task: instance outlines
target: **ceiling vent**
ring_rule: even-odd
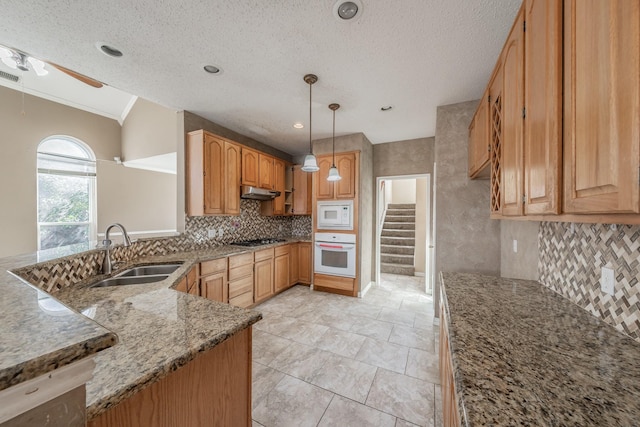
[[[0,78],[3,78],[17,83],[20,79],[19,76],[14,75],[0,70]]]

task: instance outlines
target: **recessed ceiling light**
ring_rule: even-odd
[[[360,0],[338,0],[334,5],[333,9],[333,13],[336,18],[341,21],[345,21],[352,22],[357,20],[362,14],[362,4]]]
[[[207,65],[203,67],[206,72],[212,74],[220,74],[222,70],[220,68],[213,65]]]
[[[384,111],[388,111],[392,109],[393,107],[391,105],[385,106],[384,106],[379,109],[384,112]]]
[[[304,127],[305,126],[301,123],[294,123],[293,126],[295,129],[303,129]]]
[[[96,47],[103,53],[108,56],[117,58],[123,56],[123,52],[118,49],[104,43],[98,42],[97,44],[96,42]]]

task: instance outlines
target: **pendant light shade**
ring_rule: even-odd
[[[319,170],[316,158],[313,153],[312,144],[312,85],[317,82],[318,79],[316,75],[312,74],[308,74],[304,76],[304,80],[309,86],[309,150],[309,154],[305,155],[304,163],[301,170],[305,172],[315,172]]]
[[[340,108],[340,105],[336,103],[333,103],[328,106],[333,112],[333,132],[332,136],[333,148],[333,159],[331,168],[329,170],[329,174],[326,181],[338,181],[342,179],[337,168],[335,164],[335,111]]]

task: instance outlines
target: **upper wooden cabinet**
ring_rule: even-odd
[[[564,162],[565,166],[564,211],[568,213],[638,213],[639,209],[640,95],[640,2],[631,0],[579,1],[564,1]]]
[[[232,142],[201,130],[192,132],[187,135],[186,158],[186,205],[187,215],[194,216],[221,214],[239,214],[239,170],[240,166],[239,159],[240,147]]]
[[[259,156],[259,187],[270,190],[274,190],[275,188],[274,160],[274,158],[268,155],[260,153]]]
[[[245,147],[242,147],[242,159],[241,166],[242,164],[241,185],[259,187],[259,182],[260,178],[259,171],[259,152]]]
[[[356,152],[350,152],[346,153],[335,153],[335,163],[340,175],[342,179],[334,182],[327,181],[328,174],[333,161],[333,154],[317,156],[318,165],[320,169],[316,174],[316,197],[318,200],[329,199],[353,199],[356,195],[356,187],[358,176],[358,156]]]
[[[473,118],[469,128],[469,138],[468,157],[469,177],[474,178],[489,178],[490,151],[489,124],[489,91],[487,89]]]
[[[502,125],[503,121],[502,116],[503,112],[502,103],[502,64],[499,60],[488,87],[489,95],[489,121],[490,155],[490,186],[491,190],[490,199],[490,209],[491,215],[500,215],[502,203],[501,189],[502,181],[502,144],[503,136]]]
[[[562,32],[562,2],[553,0],[527,0],[525,4],[526,31],[525,36],[525,62],[524,97],[525,112],[524,129],[524,193],[525,199],[524,214],[560,214],[562,154]]]
[[[312,176],[310,173],[302,171],[300,165],[296,165],[292,167],[293,190],[292,215],[312,215]]]

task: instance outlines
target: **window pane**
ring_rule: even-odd
[[[40,144],[38,148],[38,153],[46,153],[57,154],[76,157],[91,159],[91,155],[80,145],[73,141],[62,139],[48,139]]]
[[[38,173],[38,189],[39,195],[38,218],[38,222],[86,222],[90,221],[89,211],[90,205],[91,187],[93,178],[44,174]]]
[[[40,249],[42,250],[49,249],[61,246],[65,246],[74,244],[87,242],[89,239],[89,225],[40,225]]]
[[[96,174],[96,162],[71,159],[58,156],[39,153],[38,156],[38,169],[47,169],[91,173]]]

